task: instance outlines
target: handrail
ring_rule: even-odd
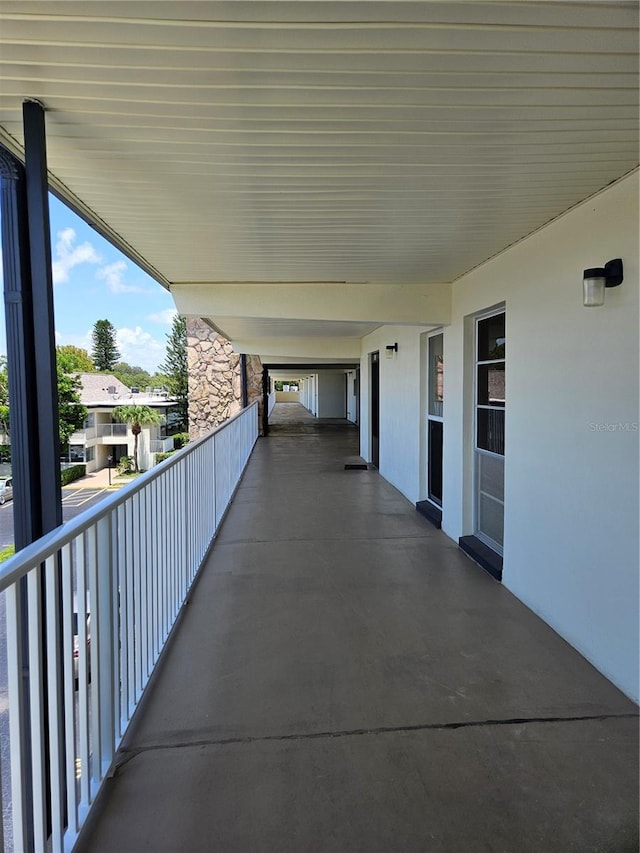
[[[2,756],[9,755],[11,790],[9,795],[0,785],[0,811],[13,832],[13,851],[32,849],[64,853],[72,848],[97,796],[160,655],[225,514],[258,437],[257,403],[252,404],[205,436],[193,442],[100,503],[21,550],[0,568],[0,589],[5,593],[9,728],[1,728]],[[0,830],[0,851],[7,841]]]
[[[34,542],[26,546],[5,562],[0,569],[0,592],[18,579],[35,564],[43,562],[55,552],[68,544],[82,532],[108,515],[132,496],[139,492],[170,468],[178,464],[187,456],[196,451],[198,447],[229,426],[249,409],[257,407],[258,403],[254,401],[250,406],[233,416],[204,436],[188,444],[131,482],[75,518],[66,522]]]

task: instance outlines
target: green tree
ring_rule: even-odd
[[[183,428],[187,426],[188,416],[188,376],[186,319],[177,315],[174,319],[171,331],[167,335],[167,350],[166,361],[158,368],[168,377],[168,388],[172,396],[177,399]]]
[[[81,385],[76,376],[66,373],[58,364],[57,371],[57,380],[59,415],[59,434],[61,449],[68,444],[70,436],[76,431],[81,428],[87,416],[87,409],[80,401],[79,392]]]
[[[118,362],[120,358],[120,354],[116,344],[116,330],[109,320],[105,319],[96,321],[93,328],[92,335],[93,346],[92,347],[92,356],[93,362],[97,371],[106,372],[110,372]]]
[[[88,373],[95,372],[95,366],[91,358],[86,350],[72,345],[63,345],[56,348],[57,364],[66,373]]]
[[[8,384],[7,359],[4,355],[0,357],[0,431],[8,435],[10,432],[9,404]]]
[[[151,384],[151,377],[149,373],[141,367],[127,364],[126,362],[118,362],[112,370],[113,375],[129,388],[136,387],[144,389]]]
[[[134,437],[134,451],[133,455],[135,472],[139,472],[138,457],[138,440],[143,426],[160,425],[163,420],[162,416],[154,409],[145,405],[132,404],[116,407],[113,411],[112,416],[116,421],[128,424],[131,428],[132,433]]]
[[[7,357],[1,354],[0,359],[0,405],[8,405],[9,398],[8,389]]]
[[[81,385],[77,377],[67,372],[64,368],[65,361],[64,357],[57,360],[57,381],[59,416],[59,437],[61,450],[66,447],[70,436],[82,426],[87,416],[87,409],[80,401],[79,392]],[[7,369],[7,358],[1,355],[0,360],[0,428],[8,434],[10,430],[10,412],[8,392]]]

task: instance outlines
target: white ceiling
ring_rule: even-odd
[[[16,150],[22,145],[21,102],[26,97],[38,98],[47,108],[48,158],[54,186],[164,282],[448,282],[496,253],[638,165],[638,6],[636,2],[324,2],[226,2],[179,0],[84,2],[2,0],[0,7],[0,137]]]

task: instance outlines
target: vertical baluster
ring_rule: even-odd
[[[138,647],[138,654],[140,658],[140,692],[144,688],[149,674],[147,647],[148,619],[148,611],[147,606],[148,594],[147,554],[146,543],[146,495],[144,490],[135,495],[137,499],[138,549],[139,556],[138,569],[140,580],[140,607],[139,611],[140,625],[140,643]]]
[[[47,836],[46,776],[45,755],[44,697],[43,693],[44,681],[42,622],[41,567],[39,566],[29,572],[27,581],[28,597],[29,666],[30,680],[31,739],[32,755],[33,824],[34,845],[35,850],[44,850]]]
[[[112,678],[112,714],[114,729],[114,749],[123,734],[120,711],[121,704],[122,676],[120,646],[121,620],[120,585],[121,568],[119,538],[119,515],[117,509],[113,509],[109,513],[111,581],[109,589],[111,604],[112,623],[111,642]]]
[[[129,606],[127,580],[126,517],[125,506],[121,504],[117,508],[118,586],[119,612],[119,628],[118,632],[120,671],[119,697],[120,701],[119,715],[120,721],[120,736],[124,733],[129,717],[129,705],[128,682],[129,677],[127,636],[128,626],[128,610]]]
[[[24,796],[30,771],[26,765],[28,759],[23,750],[27,737],[24,730],[27,725],[26,703],[27,697],[23,690],[22,622],[22,594],[24,586],[20,580],[10,586],[5,590],[6,613],[8,683],[8,691],[10,707],[9,724],[11,780],[12,822],[14,850],[27,850],[29,815],[25,813]]]
[[[92,695],[97,697],[92,708],[98,708],[98,720],[94,720],[94,778],[100,781],[107,772],[113,758],[115,743],[115,726],[112,700],[114,679],[113,644],[112,640],[114,629],[111,518],[108,516],[99,520],[95,527],[95,558],[89,563],[90,579],[90,589],[92,600],[92,664],[95,660],[97,670],[92,672]]]
[[[78,644],[78,714],[80,774],[80,793],[79,816],[81,822],[86,816],[92,799],[91,782],[91,747],[89,707],[90,703],[89,689],[90,637],[92,618],[87,600],[87,574],[88,536],[84,534],[76,539],[76,601]]]
[[[135,648],[135,634],[134,630],[135,616],[134,550],[133,546],[134,524],[132,500],[128,499],[125,504],[126,569],[127,627],[126,625],[127,665],[128,683],[127,687],[128,709],[128,719],[130,719],[136,705]]]
[[[72,553],[72,544],[66,544],[62,550],[61,560],[63,652],[65,743],[66,748],[65,765],[67,809],[67,820],[68,830],[72,838],[76,837],[80,827],[78,815],[78,789],[76,781],[76,733],[74,675],[74,580]],[[78,609],[78,623],[82,617],[82,611]]]

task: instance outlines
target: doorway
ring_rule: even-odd
[[[505,311],[502,310],[476,319],[475,376],[475,430],[474,453],[475,458],[474,519],[474,535],[501,557],[503,550],[504,504],[505,418],[506,392],[505,386],[506,342]]]
[[[379,433],[380,411],[379,386],[379,352],[370,353],[370,398],[371,402],[370,407],[371,437],[371,463],[377,468],[379,468]]]
[[[427,498],[438,507],[442,508],[443,478],[443,395],[444,373],[443,348],[443,332],[429,336],[427,343],[427,354],[428,362],[427,379],[428,383],[427,396],[428,403],[427,408]]]

